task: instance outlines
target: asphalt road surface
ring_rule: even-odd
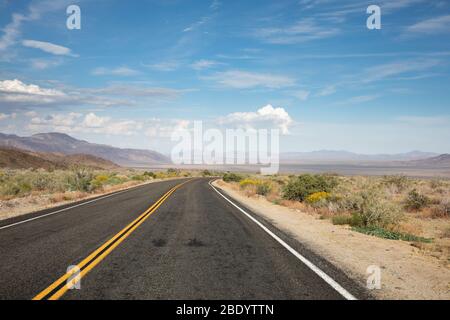
[[[209,185],[209,179],[184,180],[180,179],[150,184],[76,206],[70,205],[0,222],[0,299],[243,299],[338,299],[365,298],[363,289],[323,259],[255,215],[241,204],[226,199]]]

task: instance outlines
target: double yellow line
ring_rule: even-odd
[[[172,188],[149,208],[137,218],[118,233],[105,243],[93,252],[76,266],[80,272],[77,276],[78,282],[82,278],[97,265],[107,256],[152,214],[160,207],[165,200],[180,187],[190,181],[186,181]],[[57,300],[69,290],[73,284],[71,277],[73,276],[73,272],[68,272],[61,277],[44,290],[34,297],[33,300]]]

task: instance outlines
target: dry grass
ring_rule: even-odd
[[[320,205],[297,201],[283,199],[283,189],[289,181],[289,176],[263,177],[254,174],[247,179],[268,179],[273,189],[264,197],[272,203],[317,216],[317,218],[335,220],[338,224],[355,223],[384,228],[389,231],[412,235],[418,237],[432,239],[431,243],[422,243],[416,242],[412,244],[424,253],[440,259],[447,264],[450,260],[450,181],[442,179],[429,180],[408,178],[404,176],[373,177],[361,176],[354,176],[350,177],[342,176],[335,177],[338,181],[338,185],[334,188],[325,202],[321,200]],[[238,183],[231,182],[227,184],[248,197],[257,197],[255,189],[250,187],[240,188]],[[411,209],[411,201],[414,205],[414,209]],[[356,214],[358,219],[351,219]]]
[[[70,170],[57,170],[51,171],[41,170],[0,170],[0,219],[5,219],[27,213],[97,196],[103,194],[125,189],[148,182],[181,177],[196,176],[201,176],[200,171],[192,171],[170,170],[153,173],[140,170],[128,170],[124,169],[119,171],[91,170],[81,168]]]

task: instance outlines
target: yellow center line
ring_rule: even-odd
[[[81,269],[86,266],[80,273],[79,280],[83,277],[98,264],[125,239],[151,215],[166,201],[168,197],[189,180],[174,187],[166,193],[148,209],[109,240],[93,252],[86,258],[75,266]],[[73,275],[73,272],[67,272],[57,280],[33,298],[33,300],[41,300],[44,298],[57,288]],[[69,288],[72,284],[67,284],[63,286],[55,293],[48,298],[50,300],[55,300],[60,298]],[[101,253],[104,249],[105,251]]]

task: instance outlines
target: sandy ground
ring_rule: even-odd
[[[81,200],[85,200],[109,194],[115,192],[125,190],[133,187],[163,181],[160,179],[156,179],[142,183],[140,183],[131,181],[123,184],[110,187],[98,192],[92,193],[69,192],[57,195],[53,194],[33,195],[20,198],[17,198],[9,200],[0,200],[0,220],[4,220],[10,218],[42,210],[76,202]],[[72,200],[62,200],[64,195]],[[170,180],[171,179],[163,179],[165,180]]]
[[[254,212],[269,221],[278,228],[291,234],[299,241],[341,269],[349,276],[365,286],[367,279],[367,267],[374,265],[381,267],[381,280],[382,288],[371,292],[376,297],[380,299],[429,299],[450,300],[450,266],[443,263],[437,259],[423,254],[419,249],[413,246],[408,242],[388,240],[361,234],[343,226],[336,226],[325,220],[321,220],[308,214],[292,209],[273,204],[262,197],[250,198],[234,190],[221,180],[213,182],[215,186],[220,188],[237,201],[244,203]]]

